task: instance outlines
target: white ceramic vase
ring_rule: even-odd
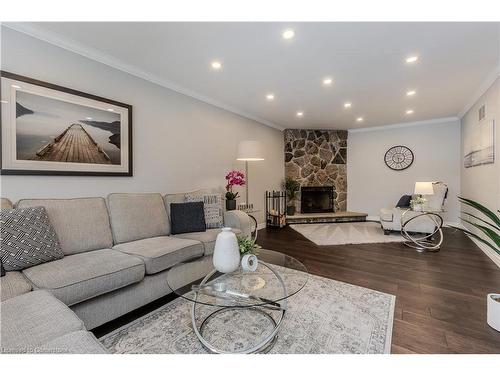
[[[500,331],[500,294],[488,294],[487,299],[487,323],[493,328],[498,331]]]
[[[240,260],[240,254],[236,236],[229,227],[226,227],[221,230],[216,239],[215,247],[213,257],[213,264],[215,269],[220,272],[225,273],[232,272],[239,268]]]

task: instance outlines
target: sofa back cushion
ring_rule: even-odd
[[[161,194],[157,193],[113,193],[108,196],[108,204],[113,235],[114,243],[116,244],[138,240],[146,238],[167,235],[169,234],[169,226],[167,214]]]
[[[13,208],[13,204],[12,203],[9,199],[5,198],[0,198],[0,209],[11,209]]]
[[[109,248],[112,246],[112,236],[108,214],[104,198],[98,197],[93,197],[91,198],[57,199],[24,199],[19,201],[16,206],[18,208],[24,208],[42,206],[46,209],[48,216],[57,235],[62,250],[65,255],[75,254],[98,249]]]

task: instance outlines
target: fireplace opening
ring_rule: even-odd
[[[334,206],[333,187],[301,187],[301,213],[319,213],[334,212]]]

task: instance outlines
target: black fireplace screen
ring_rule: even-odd
[[[317,213],[332,212],[334,211],[333,196],[333,187],[301,187],[301,213]]]

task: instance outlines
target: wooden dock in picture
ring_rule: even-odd
[[[85,163],[98,164],[111,164],[111,160],[104,150],[100,147],[80,124],[74,123],[65,130],[50,143],[38,150],[33,160],[63,162]]]

